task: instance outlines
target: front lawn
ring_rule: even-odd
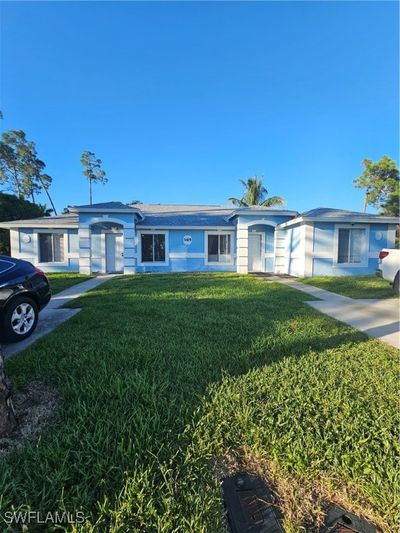
[[[301,282],[345,296],[357,299],[371,299],[390,298],[395,296],[389,283],[385,280],[383,280],[376,276],[344,276],[342,277],[318,277],[299,279]]]
[[[24,449],[0,462],[1,514],[12,509],[84,511],[86,525],[69,530],[89,532],[223,532],[218,474],[238,466],[258,471],[274,483],[286,516],[286,531],[297,531],[301,521],[317,518],[324,498],[344,503],[350,509],[364,512],[386,531],[395,531],[398,525],[396,448],[399,419],[397,399],[398,351],[320,313],[303,303],[311,297],[284,285],[234,274],[184,274],[176,275],[137,275],[130,278],[113,279],[71,304],[83,308],[79,314],[6,364],[11,380],[19,386],[35,378],[58,387],[64,400],[51,429]]]
[[[46,273],[46,277],[48,278],[53,295],[76,284],[91,278],[92,276],[81,274],[77,272],[62,272],[58,273]]]

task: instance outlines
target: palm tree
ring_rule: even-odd
[[[255,176],[246,180],[240,180],[240,181],[244,188],[244,193],[241,199],[233,198],[228,199],[233,205],[241,207],[258,206],[266,207],[279,206],[283,206],[285,203],[285,199],[279,196],[275,196],[266,198],[268,191],[264,186],[261,178]]]

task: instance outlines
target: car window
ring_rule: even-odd
[[[4,260],[0,260],[0,274],[2,274],[13,268],[15,265],[15,263],[10,261]]]

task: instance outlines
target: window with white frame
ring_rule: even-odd
[[[362,263],[364,260],[364,253],[366,241],[366,230],[363,228],[339,228],[338,233],[338,247],[337,264],[345,263],[352,264]]]
[[[207,237],[207,258],[208,262],[213,263],[227,263],[231,262],[232,258],[231,251],[231,234],[215,234],[209,233]]]
[[[142,233],[141,236],[141,262],[165,262],[166,252],[166,235],[163,233]]]
[[[39,259],[40,263],[64,262],[64,234],[60,233],[38,233],[39,253]]]

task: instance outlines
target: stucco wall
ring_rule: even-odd
[[[380,223],[366,224],[358,224],[355,226],[365,228],[367,232],[367,236],[368,240],[365,252],[363,264],[359,265],[343,265],[337,264],[337,245],[335,239],[335,234],[339,225],[334,223],[320,222],[314,223],[314,232],[312,262],[312,276],[319,276],[367,275],[374,274],[378,264],[378,259],[379,251],[383,248],[394,246],[394,236],[395,226]]]
[[[62,229],[30,228],[11,229],[10,236],[13,256],[28,260],[46,271],[80,271],[102,272],[105,267],[105,258],[104,235],[93,223],[112,221],[123,226],[121,230],[124,238],[124,273],[147,272],[212,271],[235,271],[240,266],[246,269],[247,261],[247,242],[248,232],[253,230],[262,233],[264,237],[264,269],[297,276],[329,276],[373,274],[378,265],[378,254],[382,248],[394,246],[395,226],[381,223],[361,224],[367,229],[368,241],[364,266],[336,264],[337,254],[337,245],[335,237],[338,226],[332,222],[319,222],[293,225],[287,228],[275,229],[275,224],[286,221],[291,217],[285,216],[242,216],[237,219],[237,226],[225,230],[199,229],[168,229],[167,265],[141,265],[138,242],[141,229],[135,228],[135,215],[128,213],[115,214],[105,217],[100,212],[92,214],[81,214],[79,229],[66,228]],[[40,264],[38,255],[38,232],[63,232],[65,243],[63,263]],[[207,264],[206,231],[217,233],[231,232],[231,250],[233,257],[232,264]],[[190,235],[193,241],[188,245],[183,242],[186,235]],[[242,258],[239,258],[237,244],[241,243]]]
[[[83,213],[79,213],[79,246],[80,250],[79,269],[81,273],[88,274],[94,272],[104,272],[106,264],[105,257],[105,242],[104,232],[95,224],[102,223],[107,223],[114,224],[121,228],[121,232],[123,235],[123,273],[134,273],[136,268],[136,251],[135,226],[136,216],[133,212],[109,213],[107,214],[100,212]]]
[[[334,225],[333,223],[315,222],[314,225],[313,251],[314,254],[322,254],[329,253],[331,256],[333,253]]]
[[[363,256],[363,262],[359,265],[343,265],[337,264],[337,230],[344,225],[331,222],[315,222],[306,224],[300,224],[277,230],[276,247],[276,272],[289,274],[297,277],[322,276],[361,275],[374,274],[378,264],[378,258],[379,252],[382,248],[394,246],[395,226],[381,223],[367,224],[369,223],[357,224],[355,226],[365,228],[368,241]],[[344,224],[345,227],[355,227],[349,224]]]
[[[368,265],[365,267],[332,267],[332,259],[322,258],[313,258],[313,276],[339,276],[362,275],[374,274],[376,269],[378,265],[378,259],[374,258],[368,259]]]
[[[17,258],[29,261],[43,270],[48,272],[79,271],[79,258],[78,235],[78,229],[66,228],[48,229],[42,228],[23,228],[10,230],[11,251],[11,255]],[[64,234],[64,261],[60,263],[40,263],[39,258],[38,233],[42,232],[58,232]]]
[[[209,229],[191,229],[185,230],[171,229],[166,231],[168,232],[168,248],[166,257],[168,265],[140,265],[141,257],[137,257],[137,264],[135,271],[139,273],[146,272],[159,272],[210,271],[236,271],[235,260],[236,246],[234,233],[228,229],[228,233],[231,233],[231,252],[233,256],[233,264],[227,264],[223,263],[210,265],[206,263],[207,252],[206,237],[207,232],[213,233],[226,234],[227,230],[220,231]],[[185,245],[184,240],[184,236],[189,236],[193,239],[189,245]],[[141,228],[137,228],[137,239],[140,239]],[[154,233],[158,233],[156,229],[153,229]],[[140,253],[137,247],[137,253]]]
[[[275,247],[275,253],[276,257],[275,261],[276,265],[275,272],[280,273],[287,274],[298,277],[304,277],[305,253],[304,254],[305,243],[305,226],[302,224],[296,224],[287,228],[281,229],[276,232]]]
[[[251,228],[262,227],[267,232],[270,227],[274,232],[274,242],[278,232],[275,232],[276,225],[290,220],[293,216],[285,215],[269,215],[261,212],[250,215],[241,215],[237,217],[236,222],[237,261],[237,271],[240,273],[248,273],[248,233]],[[279,263],[282,261],[280,257],[276,263],[276,256],[274,253],[274,257],[265,257],[265,271],[274,271],[277,267],[279,270]]]

